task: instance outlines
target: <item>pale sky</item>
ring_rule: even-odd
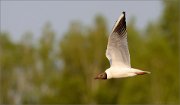
[[[136,26],[140,29],[144,28],[148,23],[150,21],[156,20],[161,15],[163,6],[161,1],[80,1],[49,1],[23,1],[19,0],[21,1],[1,1],[1,13],[0,17],[1,21],[1,31],[6,31],[10,32],[11,35],[13,40],[19,40],[21,37],[25,32],[30,31],[33,33],[35,38],[38,38],[41,34],[42,29],[45,24],[45,23],[50,22],[52,25],[53,31],[54,29],[58,36],[64,35],[62,34],[67,31],[69,25],[73,20],[77,20],[81,21],[84,25],[92,25],[95,17],[95,15],[100,14],[104,16],[106,18],[108,26],[108,30],[110,31],[113,27],[114,23],[118,18],[122,11],[126,11],[127,24],[129,19],[133,16],[136,18]]]

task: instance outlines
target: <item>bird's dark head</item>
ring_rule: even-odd
[[[107,79],[107,75],[104,71],[103,73],[98,74],[94,79]]]

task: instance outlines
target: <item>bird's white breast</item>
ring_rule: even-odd
[[[122,78],[127,77],[134,76],[134,74],[131,70],[131,68],[126,67],[128,68],[116,67],[111,67],[105,71],[107,74],[107,79],[114,78]]]

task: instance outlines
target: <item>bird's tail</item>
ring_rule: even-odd
[[[131,69],[138,75],[151,74],[151,72],[147,71],[145,71],[137,69]]]
[[[147,71],[143,71],[147,74],[151,74],[151,72]]]

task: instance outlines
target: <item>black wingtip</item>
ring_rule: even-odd
[[[122,15],[121,19],[117,25],[116,26],[114,30],[112,31],[115,32],[116,32],[120,35],[122,35],[122,37],[126,34],[124,34],[126,31],[126,20],[125,11],[122,12],[123,16]]]

